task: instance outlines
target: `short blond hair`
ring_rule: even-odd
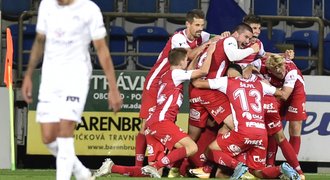
[[[266,67],[268,68],[272,68],[277,67],[283,64],[284,64],[285,60],[284,57],[281,56],[277,54],[272,54],[267,58],[266,63]]]

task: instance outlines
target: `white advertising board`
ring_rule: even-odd
[[[330,88],[330,76],[304,76],[305,82],[305,86],[307,95],[307,99],[306,108],[308,116],[307,120],[303,123],[302,127],[301,146],[300,151],[298,157],[299,161],[324,162],[330,162],[330,155],[329,151],[330,147]],[[285,160],[280,150],[279,151],[276,158],[279,160]],[[288,140],[289,140],[288,129],[288,124],[286,124],[284,128],[285,133]]]

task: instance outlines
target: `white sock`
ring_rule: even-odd
[[[58,144],[56,140],[48,144],[45,144],[52,155],[56,157],[58,152]]]
[[[59,137],[57,138],[58,148],[58,152],[56,160],[56,180],[70,180],[71,178],[74,162],[75,157],[74,144],[74,140],[71,136],[71,138],[65,137]]]
[[[87,168],[85,167],[77,157],[77,156],[74,157],[74,161],[73,172],[75,176],[76,176],[76,175],[81,173],[81,171],[86,171]],[[50,152],[53,156],[57,157],[58,151],[58,145],[57,141],[54,141],[48,144],[46,144],[47,147]]]

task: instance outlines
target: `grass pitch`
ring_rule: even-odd
[[[7,170],[0,170],[0,180],[54,180],[55,178],[55,170],[49,170],[29,169],[20,169],[15,171]],[[305,175],[307,180],[325,180],[330,179],[330,174],[324,174],[306,173]],[[151,179],[149,178],[138,178],[123,176],[115,174],[110,175],[112,176],[98,178],[98,179],[103,180],[109,179],[114,180],[119,180],[144,179]],[[171,180],[180,180],[178,179],[185,180],[196,180],[196,178],[171,178]],[[163,178],[161,179],[165,179],[167,178]]]

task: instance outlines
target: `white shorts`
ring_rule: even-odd
[[[49,123],[60,122],[60,120],[68,120],[75,121],[80,124],[81,118],[84,108],[89,88],[89,80],[85,80],[85,81],[65,83],[60,83],[61,85],[56,86],[55,83],[41,83],[40,87],[37,108],[37,122],[42,123]]]

